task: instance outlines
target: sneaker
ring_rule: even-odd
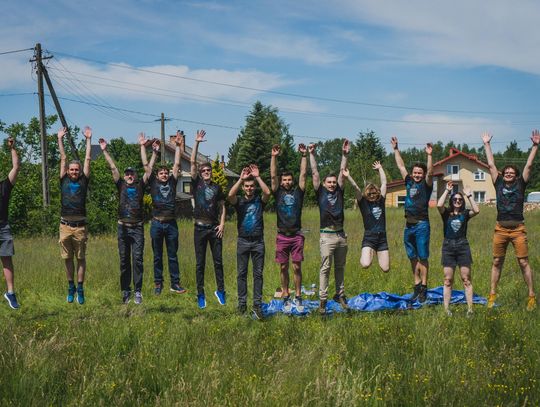
[[[76,289],[75,286],[70,286],[68,289],[67,302],[69,303],[73,303],[75,296]]]
[[[142,293],[139,291],[135,291],[134,299],[134,303],[138,305],[142,304],[143,296],[142,298]]]
[[[206,303],[205,294],[198,294],[197,296],[197,300],[198,306],[201,310],[202,309],[206,308]]]
[[[420,294],[421,288],[421,283],[415,284],[413,294],[410,299],[410,302],[415,302],[418,298]]]
[[[252,315],[253,319],[257,320],[261,320],[264,319],[264,316],[262,312],[262,308],[259,306],[254,306],[252,311]]]
[[[247,308],[246,304],[239,304],[237,308],[237,310],[238,314],[242,315],[246,314],[247,310]]]
[[[83,305],[85,301],[84,293],[84,289],[82,287],[78,287],[77,290],[77,300],[80,305]]]
[[[162,287],[163,289],[162,283],[156,281],[154,289],[154,294],[156,295],[160,295],[162,292]]]
[[[123,291],[122,294],[122,300],[123,304],[128,304],[130,302],[131,298],[131,291]]]
[[[16,294],[14,293],[10,293],[6,292],[4,295],[4,297],[7,301],[9,305],[12,309],[18,309],[20,306],[17,301]]]
[[[327,300],[320,300],[320,302],[318,310],[320,315],[326,315],[326,310]]]
[[[290,296],[285,296],[287,297],[283,297],[283,308],[284,312],[288,313],[291,312],[292,308],[292,304],[290,298]]]
[[[533,311],[536,307],[537,306],[536,301],[536,296],[534,295],[530,296],[529,295],[527,302],[527,308],[526,306],[527,311]]]
[[[226,303],[226,292],[224,291],[218,290],[214,292],[214,294],[218,300],[219,304],[221,305],[225,305]]]
[[[489,294],[487,305],[488,310],[489,309],[493,308],[495,304],[496,294]]]
[[[420,290],[418,297],[419,302],[422,303],[426,302],[427,298],[427,285],[421,285]]]
[[[349,307],[345,295],[340,295],[336,294],[333,299],[340,304],[341,308],[346,311],[349,311]]]
[[[178,294],[182,294],[187,292],[187,290],[179,285],[178,283],[171,285],[170,290],[170,291]]]
[[[297,296],[294,301],[294,304],[296,308],[299,313],[303,313],[305,309],[304,304],[303,306],[302,298],[301,296]]]

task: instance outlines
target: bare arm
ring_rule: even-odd
[[[428,186],[432,186],[433,182],[433,173],[432,152],[432,148],[433,148],[431,143],[427,143],[425,150],[427,155],[427,166],[426,183]]]
[[[396,164],[401,174],[403,179],[405,179],[408,174],[408,172],[406,168],[403,160],[400,153],[398,145],[398,140],[395,136],[391,138],[391,143],[394,153]]]
[[[499,174],[497,168],[496,168],[492,150],[491,149],[490,140],[491,142],[492,137],[489,133],[485,132],[482,135],[482,139],[484,144],[485,152],[489,167],[492,180],[493,183],[495,183]]]
[[[218,202],[218,209],[220,212],[220,224],[215,228],[216,232],[216,236],[221,239],[223,236],[226,213],[224,201],[223,200]]]
[[[362,191],[350,174],[350,173],[349,169],[345,168],[344,168],[342,172],[344,177],[347,178],[353,187],[355,191],[355,196],[359,201],[362,197]]]
[[[184,140],[183,136],[180,131],[177,131],[176,137],[175,140],[175,153],[174,162],[172,170],[172,176],[176,179],[178,178],[179,170],[180,172],[181,160],[181,156],[184,151]]]
[[[198,148],[200,143],[205,141],[204,138],[206,134],[207,133],[203,130],[198,130],[196,134],[195,143],[193,147],[190,161],[191,165],[191,176],[194,180],[197,176],[197,162],[196,160],[198,152]]]
[[[379,161],[375,161],[373,164],[373,169],[378,170],[381,183],[380,189],[381,193],[381,195],[384,199],[386,197],[387,187],[387,180],[386,175],[381,163]]]
[[[249,167],[251,175],[253,176],[258,183],[261,189],[262,195],[261,200],[266,203],[269,200],[271,193],[270,189],[264,181],[260,176],[258,167],[254,164],[251,164]]]
[[[270,168],[271,184],[271,188],[272,192],[276,192],[279,186],[279,181],[277,171],[277,165],[276,161],[279,154],[281,150],[281,148],[278,144],[274,144],[272,148],[271,155]]]
[[[537,153],[538,147],[539,142],[540,144],[540,133],[537,129],[532,132],[531,140],[533,144],[530,151],[525,167],[524,167],[522,175],[524,182],[528,182],[535,157]]]
[[[141,132],[138,136],[138,141],[140,146],[140,150],[141,160],[145,174],[152,171],[148,169],[148,162],[145,144],[146,144],[147,141],[145,137],[145,133]]]
[[[310,165],[312,173],[312,181],[315,192],[319,189],[320,183],[320,178],[319,174],[316,160],[315,155],[315,144],[311,143],[308,147],[309,154],[310,160]]]
[[[15,143],[13,138],[9,137],[8,136],[7,142],[11,152],[12,165],[12,169],[10,171],[8,175],[9,182],[14,186],[20,169],[20,160],[18,156],[17,152],[15,148]]]
[[[464,189],[463,187],[463,192],[467,198],[471,207],[471,209],[469,212],[469,217],[471,218],[479,214],[480,210],[478,205],[475,201],[471,192],[470,188],[466,187]]]
[[[152,154],[150,160],[150,161],[145,169],[145,172],[143,176],[143,182],[147,182],[151,175],[157,158],[157,153],[160,149],[160,144],[159,140],[155,140],[152,144]],[[146,158],[146,150],[144,154]],[[141,154],[142,152],[142,147],[141,149]]]
[[[303,191],[305,191],[306,182],[307,174],[307,147],[303,144],[299,144],[299,145],[298,149],[302,156],[301,157],[300,170],[298,187]]]
[[[90,174],[91,152],[91,144],[92,130],[89,126],[85,126],[83,134],[86,139],[86,144],[85,159],[83,167],[83,172],[86,177],[89,178]]]
[[[112,174],[114,182],[116,183],[118,182],[120,178],[120,174],[113,159],[112,158],[109,154],[107,150],[107,142],[102,138],[99,139],[99,144],[102,150],[104,156],[106,160],[110,167]]]
[[[349,140],[345,139],[342,148],[342,158],[340,166],[340,169],[337,181],[340,188],[344,188],[343,187],[344,182],[343,169],[347,168],[348,161],[348,157],[350,150],[350,144]]]
[[[66,128],[62,128],[58,131],[57,135],[58,139],[58,145],[60,156],[60,178],[63,178],[66,174],[67,170],[66,161],[66,155],[63,143],[63,138],[66,133],[67,133],[67,129]]]
[[[437,203],[437,207],[438,211],[442,214],[445,210],[444,206],[449,193],[451,192],[453,187],[453,183],[452,181],[448,181],[444,191],[443,192]]]
[[[227,199],[230,204],[235,205],[237,202],[237,195],[238,191],[244,180],[244,179],[248,178],[250,174],[250,170],[249,167],[245,167],[242,171],[238,180],[230,189],[228,194]]]

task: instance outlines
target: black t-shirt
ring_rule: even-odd
[[[121,178],[116,184],[119,194],[119,205],[118,214],[119,220],[129,223],[136,223],[144,220],[143,207],[144,190],[146,185],[142,180],[136,180],[133,184],[129,185]]]
[[[317,199],[320,213],[320,228],[322,229],[330,227],[338,231],[343,229],[344,219],[344,190],[337,184],[335,191],[331,192],[322,185],[320,185],[316,192]]]
[[[166,182],[160,182],[153,172],[149,178],[150,193],[152,198],[153,206],[152,215],[156,217],[171,218],[175,218],[175,208],[176,194],[177,180],[171,175]]]
[[[217,224],[220,222],[219,217],[219,202],[225,199],[222,189],[219,185],[213,182],[207,183],[198,175],[194,180],[192,177],[191,188],[194,199],[194,218],[208,221],[213,224]]]
[[[407,218],[407,222],[416,223],[420,221],[429,220],[428,210],[430,197],[433,189],[433,186],[428,185],[425,179],[418,183],[415,182],[410,175],[407,175],[405,179],[406,189],[407,190],[405,202],[405,217]]]
[[[445,211],[441,215],[443,220],[444,230],[444,237],[448,239],[455,239],[466,238],[467,232],[467,228],[468,222],[470,218],[469,214],[469,210],[466,209],[460,212],[456,215],[449,208],[445,208]]]
[[[60,179],[61,195],[61,217],[70,216],[86,216],[86,201],[88,186],[88,178],[83,174],[80,175],[78,179],[74,181],[66,174]]]
[[[494,184],[496,190],[497,208],[497,221],[515,221],[522,222],[524,221],[523,212],[524,199],[525,195],[526,183],[521,176],[517,177],[516,181],[509,186],[505,185],[503,178],[500,174]]]
[[[6,179],[0,182],[0,223],[8,223],[8,209],[10,196],[13,186],[8,177]]]
[[[262,200],[260,195],[256,195],[251,200],[247,200],[244,196],[238,198],[235,206],[237,213],[237,219],[238,237],[255,237],[262,236],[264,232],[263,212],[264,210],[265,204]]]
[[[385,201],[385,197],[381,197],[376,201],[372,202],[368,200],[363,197],[357,201],[363,219],[364,229],[367,232],[386,232]]]
[[[304,191],[300,188],[298,186],[287,190],[280,186],[275,192],[274,197],[276,202],[277,226],[279,231],[291,233],[299,231],[301,228],[301,219],[304,195]]]

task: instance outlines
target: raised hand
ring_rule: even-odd
[[[147,141],[145,137],[145,133],[144,132],[140,132],[138,136],[138,140],[139,144],[143,146],[145,145]]]
[[[463,192],[466,196],[470,196],[472,193],[470,188],[469,187],[465,187],[463,188]]]
[[[175,140],[175,144],[180,147],[182,148],[184,144],[184,135],[182,131],[178,130],[176,134]]]
[[[280,145],[276,144],[275,143],[272,147],[271,155],[274,156],[274,157],[279,155],[281,151],[281,149]]]
[[[83,132],[84,136],[86,139],[90,139],[92,136],[92,130],[89,126],[85,126]]]
[[[243,180],[248,179],[251,174],[251,172],[250,167],[244,167],[242,170],[241,175],[240,173],[240,178]]]
[[[350,150],[350,143],[348,139],[345,139],[343,143],[342,149],[342,153],[345,155],[349,154]]]
[[[249,167],[251,175],[256,178],[260,176],[259,170],[258,166],[254,164],[250,164]]]
[[[375,170],[378,170],[382,168],[382,163],[381,165],[380,161],[376,161],[372,164],[372,168]]]
[[[98,141],[99,144],[102,151],[105,151],[107,147],[107,141],[105,139],[101,138]]]
[[[152,150],[156,152],[159,152],[160,150],[160,144],[161,144],[159,140],[158,139],[154,139],[152,143]]]
[[[531,137],[531,142],[532,140],[533,145],[538,146],[540,142],[540,133],[537,129],[533,130]]]
[[[342,171],[343,176],[347,178],[348,178],[350,173],[348,168],[343,168]]]
[[[308,150],[310,154],[314,154],[316,149],[316,144],[314,143],[310,143],[308,147]]]
[[[481,136],[482,139],[484,144],[489,144],[493,136],[486,132],[483,132]]]
[[[61,140],[65,135],[66,133],[67,135],[67,128],[64,127],[60,129],[59,130],[57,135],[59,140]]]
[[[196,138],[195,141],[198,142],[205,142],[206,140],[204,138],[206,134],[205,130],[198,130],[196,134]]]
[[[449,193],[450,192],[453,190],[453,185],[454,185],[452,181],[448,181],[446,185],[446,189]]]
[[[398,141],[397,137],[393,136],[392,136],[390,141],[393,149],[395,150],[398,149]]]
[[[298,151],[303,155],[305,155],[307,152],[307,148],[305,144],[301,143],[298,146]]]
[[[433,146],[432,143],[427,143],[425,149],[426,154],[431,155],[433,150]]]
[[[13,149],[15,144],[15,142],[14,138],[10,137],[8,137],[7,140],[7,144],[10,149]]]

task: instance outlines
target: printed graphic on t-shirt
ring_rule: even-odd
[[[447,208],[441,215],[444,223],[444,237],[448,239],[457,239],[466,237],[467,229],[467,224],[469,220],[469,210],[464,210],[456,214],[455,214]]]
[[[379,220],[382,213],[382,209],[378,206],[372,208],[372,215],[376,218],[374,219]]]
[[[453,231],[456,233],[458,232],[462,225],[462,223],[460,219],[456,218],[450,222],[450,225]]]
[[[254,231],[257,221],[257,217],[258,203],[251,203],[246,206],[246,209],[245,216],[242,223],[242,227],[245,231],[246,233],[250,234]]]

